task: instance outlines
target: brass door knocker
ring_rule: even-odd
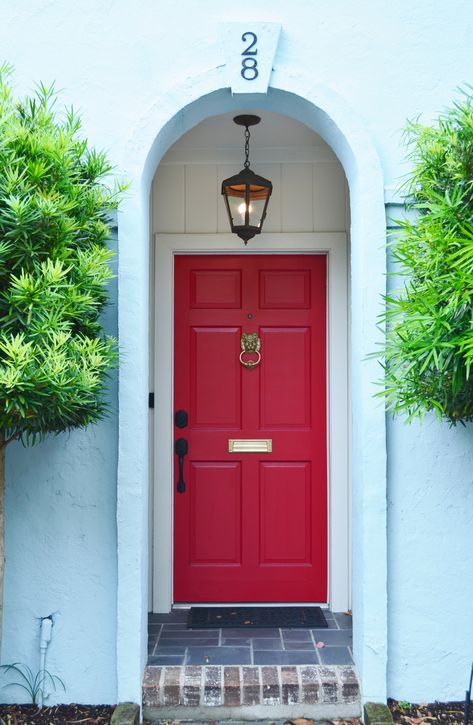
[[[241,352],[239,357],[241,364],[250,369],[256,366],[260,363],[261,359],[260,351],[261,347],[261,341],[256,333],[243,333],[241,339]],[[257,354],[257,360],[243,360],[244,354]]]

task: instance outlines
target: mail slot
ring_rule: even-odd
[[[272,439],[228,439],[228,453],[272,453]]]

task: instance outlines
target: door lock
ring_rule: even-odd
[[[183,410],[178,410],[175,414],[174,418],[176,427],[181,428],[181,429],[187,427],[188,423],[188,415],[187,411]]]

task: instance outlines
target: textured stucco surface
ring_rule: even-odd
[[[407,426],[401,422],[391,423],[388,430],[388,518],[389,528],[388,551],[389,653],[388,677],[390,695],[404,700],[435,699],[446,701],[451,698],[463,699],[473,653],[472,603],[473,599],[472,573],[473,569],[473,426],[452,428],[431,416],[423,422]]]
[[[135,699],[139,690],[138,673],[144,661],[147,521],[147,337],[148,191],[157,162],[173,140],[203,117],[232,109],[229,99],[223,110],[221,94],[180,114],[185,105],[225,85],[218,22],[269,19],[282,24],[282,34],[274,66],[273,87],[333,103],[356,145],[357,130],[350,126],[350,116],[362,121],[381,159],[388,196],[406,169],[400,140],[405,118],[420,115],[428,121],[450,102],[457,86],[473,78],[473,17],[469,0],[376,3],[372,0],[273,1],[262,7],[249,0],[230,6],[214,0],[175,3],[108,1],[37,0],[18,4],[0,3],[0,41],[2,57],[16,65],[15,81],[19,94],[30,90],[36,80],[56,81],[65,102],[83,110],[85,132],[96,146],[104,147],[133,185],[120,220],[120,336],[125,348],[120,374],[119,496],[115,506],[116,417],[89,431],[51,440],[29,452],[13,446],[7,455],[5,637],[3,659],[34,662],[38,632],[34,617],[59,611],[49,655],[49,669],[65,678],[68,688],[63,700],[112,701],[117,695],[123,699]],[[472,498],[471,463],[473,444],[471,428],[453,430],[430,421],[421,426],[388,425],[388,635],[385,620],[386,535],[378,529],[386,505],[377,415],[367,422],[375,366],[359,362],[376,339],[372,329],[374,291],[379,283],[379,240],[369,237],[371,219],[355,219],[355,232],[373,247],[355,249],[352,265],[354,285],[353,381],[354,445],[354,559],[355,643],[364,677],[379,693],[375,662],[388,660],[387,694],[405,699],[460,698],[464,693],[473,632],[470,615],[473,596]],[[378,173],[372,168],[359,168],[363,154],[353,157],[338,139],[354,199],[360,183]],[[292,113],[290,94],[285,105],[273,103],[274,111]],[[276,100],[271,94],[254,102],[260,108]],[[172,116],[155,147],[152,140]],[[119,560],[114,529],[117,519],[119,535]],[[325,122],[325,139],[330,137],[330,119]],[[251,104],[245,97],[240,109]]]
[[[116,700],[115,653],[116,619],[116,553],[115,508],[116,454],[114,442],[117,427],[111,422],[99,425],[87,432],[76,432],[45,442],[34,449],[26,450],[17,445],[8,452],[6,514],[8,524],[6,536],[6,564],[3,662],[25,662],[36,670],[39,666],[39,618],[53,613],[54,628],[47,656],[48,669],[65,681],[66,693],[58,689],[57,696],[64,701],[90,700],[94,703],[110,703]],[[2,691],[2,701],[12,701],[25,696],[14,688]]]

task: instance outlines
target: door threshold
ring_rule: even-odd
[[[197,607],[201,606],[210,607],[272,607],[317,606],[323,609],[329,609],[329,603],[309,602],[287,602],[283,603],[279,602],[266,602],[262,603],[248,602],[236,602],[232,603],[227,602],[215,603],[201,602],[195,603],[187,602],[185,603],[174,603],[171,608],[175,610],[180,609],[188,609],[192,607]]]

